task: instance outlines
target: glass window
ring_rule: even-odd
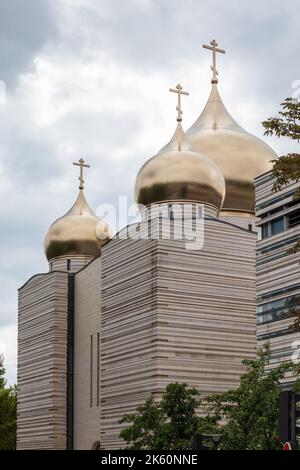
[[[288,215],[288,226],[291,227],[295,226],[300,224],[300,211],[299,209],[289,214]]]
[[[258,316],[257,323],[260,324],[268,323],[268,322],[281,320],[287,318],[295,317],[295,316],[300,310],[300,294],[296,294],[285,298],[263,304],[257,307],[257,312]]]
[[[272,215],[282,210],[283,210],[283,206],[280,206],[276,208],[269,211],[269,215]]]
[[[270,222],[271,230],[271,235],[275,235],[280,233],[284,231],[284,218],[282,217],[275,219],[274,220]]]
[[[268,223],[264,224],[261,226],[262,232],[261,231],[262,235],[262,239],[264,239],[268,237],[268,224],[266,224]]]

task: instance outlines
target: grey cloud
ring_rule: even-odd
[[[258,74],[264,76],[271,69],[277,69],[276,76],[293,75],[298,69],[296,62],[292,60],[300,50],[297,21],[298,4],[296,0],[284,3],[280,0],[256,1],[246,3],[239,0],[215,0],[212,4],[193,0],[180,0],[169,2],[162,0],[155,0],[144,2],[116,0],[112,2],[107,0],[100,2],[88,1],[81,5],[76,16],[79,27],[75,35],[64,38],[72,48],[86,49],[88,45],[110,51],[121,61],[130,62],[137,68],[161,68],[175,67],[178,60],[182,57],[203,61],[205,56],[201,51],[202,41],[208,41],[214,36],[226,47],[229,55],[227,61],[231,60],[230,56],[240,60],[249,61],[249,66]],[[88,25],[88,33],[82,25]],[[276,61],[281,60],[280,65]]]
[[[32,66],[32,61],[38,52],[50,38],[54,38],[57,32],[57,28],[54,15],[55,11],[54,7],[55,1],[45,0],[5,0],[1,2],[0,15],[0,56],[1,60],[0,75],[0,79],[4,81],[8,89],[13,88],[20,74],[25,72]]]

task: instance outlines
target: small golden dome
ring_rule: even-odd
[[[135,199],[138,204],[149,205],[154,203],[169,202],[192,201],[210,205],[220,210],[224,199],[225,191],[225,181],[217,165],[202,154],[196,152],[186,138],[180,122],[178,122],[176,130],[171,140],[160,152],[145,163],[140,170],[137,176],[135,186]]]
[[[87,203],[82,189],[80,189],[79,194],[72,208],[62,217],[57,220],[51,225],[45,238],[45,251],[48,261],[58,256],[75,255],[79,255],[96,257],[101,253],[101,248],[111,237],[111,233],[108,225],[94,214]]]
[[[226,185],[226,194],[222,210],[225,211],[233,211],[254,212],[255,202],[254,181],[255,177],[268,171],[272,168],[270,161],[277,157],[276,153],[264,142],[260,139],[250,134],[237,124],[228,112],[223,103],[219,94],[216,83],[213,83],[211,93],[205,107],[200,116],[192,126],[186,133],[188,139],[196,150],[203,153],[218,165],[225,179]]]

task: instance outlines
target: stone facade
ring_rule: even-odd
[[[74,449],[91,449],[95,441],[100,441],[100,334],[101,308],[101,258],[97,258],[84,269],[79,272],[75,275],[74,316],[74,372],[73,443]]]
[[[101,442],[104,448],[116,449],[124,444],[117,438],[121,428],[118,421],[123,414],[132,412],[152,394],[158,398],[168,383],[179,381],[198,387],[204,395],[213,392],[222,392],[238,385],[243,368],[241,362],[243,358],[254,358],[256,353],[255,253],[256,233],[211,218],[206,220],[204,246],[202,250],[186,250],[184,241],[160,240],[135,241],[131,240],[113,240],[103,249],[102,258],[101,368]]]
[[[73,273],[53,271],[47,274],[35,277],[20,289],[19,332],[19,392],[18,415],[18,448],[58,448],[90,449],[99,440],[101,448],[116,449],[125,445],[118,437],[121,427],[119,420],[124,414],[132,412],[152,394],[158,399],[168,383],[178,381],[198,387],[203,395],[213,392],[221,392],[236,386],[243,371],[242,358],[255,358],[255,306],[255,253],[256,233],[215,218],[213,214],[205,219],[204,247],[197,250],[188,249],[184,240],[164,239],[156,218],[141,226],[140,231],[145,234],[152,227],[153,239],[113,239],[102,250],[102,255],[77,272]],[[135,232],[139,226],[130,226],[128,231]],[[45,355],[45,363],[39,364]],[[171,232],[176,233],[175,224]]]
[[[17,412],[17,449],[65,449],[67,445],[67,336],[68,322],[68,274],[60,271],[41,275],[37,275],[30,279],[19,291],[18,338],[18,379]]]

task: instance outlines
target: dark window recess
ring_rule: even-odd
[[[93,405],[93,335],[91,335],[90,338],[90,407],[94,406]]]
[[[270,216],[273,215],[283,210],[284,208],[284,206],[281,206],[276,208],[272,210],[271,210],[267,213],[269,217]]]
[[[251,231],[252,231],[252,224],[248,224],[248,230]]]
[[[257,336],[257,340],[260,341],[267,341],[271,339],[276,337],[289,335],[291,334],[291,330],[289,329],[285,329],[287,330],[281,330]]]
[[[274,220],[270,222],[271,232],[271,236],[276,235],[284,231],[284,218],[282,217],[275,219]]]
[[[293,227],[300,224],[300,209],[297,210],[289,214],[288,215],[288,225],[289,227]]]
[[[100,404],[100,335],[101,334],[97,333],[97,406],[101,405]]]
[[[73,449],[73,404],[74,382],[73,384],[74,376],[74,277],[71,273],[68,276],[68,308],[67,331],[67,449]]]
[[[299,290],[299,284],[295,284],[295,285],[285,288],[278,289],[268,293],[260,296],[256,298],[259,303],[263,301],[263,300],[272,299],[272,297],[283,294],[287,294],[294,291]]]
[[[67,271],[70,271],[71,269],[71,261],[69,258],[67,261]]]
[[[275,244],[270,245],[267,247],[260,250],[258,250],[258,255],[260,255],[271,252],[275,250],[279,249],[283,247],[287,247],[298,240],[299,237],[298,236],[294,236],[294,237],[287,238],[283,241],[274,243]]]
[[[261,227],[262,233],[261,231],[262,235],[262,239],[266,239],[268,236],[268,224],[266,223],[267,224],[263,224]]]
[[[299,199],[295,199],[285,204],[270,210],[261,215],[260,218],[263,219],[270,216],[275,214],[286,209],[288,209],[295,206],[300,204],[300,203]]]
[[[281,196],[277,197],[272,200],[272,204],[274,204],[285,199],[289,197],[294,196],[295,192],[295,190],[291,190],[293,191],[290,191]],[[270,206],[270,201],[268,201],[262,204],[257,206],[256,209],[256,210],[260,210],[269,206]]]

